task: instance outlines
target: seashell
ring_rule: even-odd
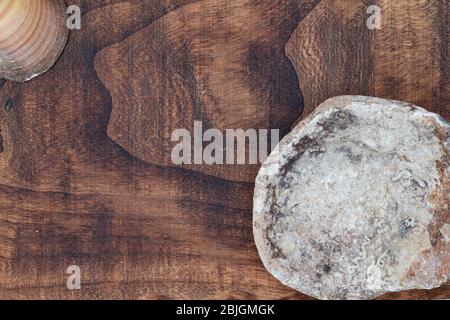
[[[363,96],[338,96],[325,101],[297,125],[283,139],[263,164],[256,180],[254,201],[253,228],[256,245],[264,266],[282,283],[305,294],[322,299],[365,299],[374,298],[386,293],[415,289],[430,289],[440,287],[450,279],[450,124],[438,115],[408,103]]]
[[[62,52],[66,43],[69,31],[66,25],[66,7],[63,0],[2,0],[0,3],[0,78],[6,79],[18,82],[25,82],[45,72],[52,67]]]

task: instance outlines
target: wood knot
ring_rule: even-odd
[[[12,98],[8,98],[5,102],[5,103],[4,107],[7,112],[9,112],[14,106],[15,105],[13,100]]]

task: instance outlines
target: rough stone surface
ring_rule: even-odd
[[[367,299],[389,292],[413,289],[429,289],[438,287],[450,279],[450,218],[449,207],[450,175],[450,124],[440,117],[421,108],[402,102],[359,96],[341,96],[327,100],[312,114],[301,122],[284,138],[262,166],[256,181],[253,220],[255,242],[265,267],[284,284],[306,294],[323,299]]]

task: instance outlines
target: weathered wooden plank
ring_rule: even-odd
[[[76,299],[115,298],[246,298],[250,299],[271,298],[304,299],[308,298],[281,285],[265,271],[254,247],[251,226],[253,183],[232,181],[249,179],[222,179],[183,168],[162,167],[139,160],[114,142],[106,133],[113,105],[112,97],[119,94],[119,88],[112,84],[109,92],[98,77],[94,65],[94,57],[101,49],[106,58],[121,46],[124,50],[137,49],[151,41],[143,37],[141,46],[133,39],[145,35],[156,27],[155,20],[192,1],[97,0],[93,1],[78,0],[71,3],[80,5],[84,13],[82,30],[72,32],[63,56],[49,72],[23,85],[0,81],[0,298]],[[260,31],[254,30],[258,51],[254,49],[250,65],[237,61],[249,81],[237,80],[238,84],[262,100],[266,116],[246,114],[245,121],[239,119],[239,112],[228,115],[222,109],[223,120],[213,107],[205,108],[206,116],[216,120],[215,125],[232,126],[243,123],[267,127],[287,127],[301,110],[301,105],[286,103],[290,101],[301,101],[296,77],[283,55],[283,46],[303,15],[273,15],[275,7],[270,7],[276,26],[262,25]],[[449,285],[431,291],[415,291],[390,295],[384,298],[449,298],[450,289]],[[80,265],[82,272],[82,291],[71,291],[66,288],[66,268],[73,264]],[[442,76],[449,68],[440,64],[439,91],[434,91],[433,110],[448,99],[448,78]],[[249,24],[253,21],[273,21],[267,17],[256,19],[266,11],[262,9],[252,13],[244,11],[233,18],[234,23]],[[110,65],[111,73],[134,67],[97,60],[97,69]],[[315,61],[312,65],[298,70],[301,87],[314,68]],[[330,37],[333,29],[325,24],[317,24],[318,31]],[[439,21],[447,21],[441,12],[434,20],[442,35],[446,29]],[[227,89],[225,80],[222,85],[213,83],[223,100]],[[440,62],[449,43],[439,39]],[[161,35],[172,41],[183,38],[181,34],[166,34],[161,31]],[[174,20],[162,19],[170,30],[177,30]],[[431,68],[433,91],[436,87],[436,70]],[[305,88],[306,101],[317,100]],[[361,79],[371,72],[364,69],[357,72]],[[105,83],[114,79],[103,70]],[[247,105],[251,111],[255,108],[254,102]],[[222,48],[211,40],[211,47]],[[179,10],[187,15],[191,8]],[[363,45],[349,40],[349,45]],[[363,63],[360,68],[371,68]],[[287,71],[281,76],[279,69]],[[248,48],[248,40],[242,46]]]

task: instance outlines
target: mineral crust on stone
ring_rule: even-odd
[[[450,146],[450,124],[441,117],[416,106],[401,102],[361,96],[342,96],[327,100],[297,126],[280,143],[263,165],[256,180],[254,199],[253,228],[255,241],[262,261],[269,272],[284,284],[305,294],[322,299],[368,299],[390,292],[414,289],[430,289],[440,286],[450,279]]]

